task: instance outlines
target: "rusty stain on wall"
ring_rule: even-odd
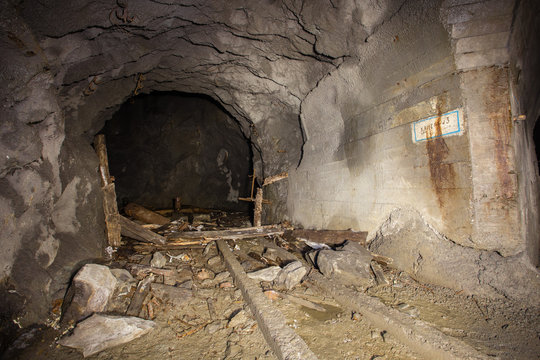
[[[444,212],[446,202],[451,198],[451,192],[455,187],[456,174],[452,163],[446,162],[449,153],[449,149],[443,137],[428,139],[442,134],[441,125],[441,117],[443,113],[444,104],[444,100],[438,100],[437,105],[437,112],[438,116],[435,122],[434,130],[427,130],[435,132],[427,134],[426,148],[427,152],[430,172],[430,177],[433,188],[437,198],[440,209]]]
[[[488,113],[489,123],[493,131],[494,150],[495,152],[494,157],[500,189],[500,195],[507,199],[511,199],[515,198],[515,187],[513,183],[511,175],[512,171],[509,158],[511,151],[510,147],[512,128],[512,124],[511,115],[509,111],[509,105],[507,91],[507,81],[505,72],[495,71],[492,74],[492,85],[487,88],[485,95],[485,105],[487,109],[493,108],[498,110]]]

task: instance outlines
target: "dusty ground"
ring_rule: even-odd
[[[161,298],[152,291],[139,316],[153,319],[159,326],[152,332],[127,344],[106,350],[88,358],[95,359],[275,359],[251,315],[247,306],[219,257],[215,246],[209,247],[205,255],[201,246],[162,250],[172,256],[187,255],[184,259],[172,258],[165,268],[177,270],[178,275],[174,280],[158,276],[155,282],[164,282],[192,290],[192,297],[184,300]],[[488,300],[464,295],[442,288],[421,285],[405,274],[385,268],[385,274],[392,284],[375,286],[361,290],[379,298],[387,305],[429,322],[446,334],[459,338],[485,353],[505,359],[540,359],[540,312],[536,309],[529,309],[501,300]],[[273,303],[284,315],[288,324],[304,339],[312,351],[321,359],[417,359],[411,351],[397,342],[383,329],[374,328],[361,316],[341,307],[331,299],[315,292],[306,281],[288,293],[293,296],[325,307],[326,311],[316,311],[284,298],[273,299]],[[83,359],[79,351],[57,345],[55,340],[63,331],[50,328],[26,330],[4,358],[25,359]],[[262,255],[265,249],[257,240],[240,240],[229,244],[247,272],[267,266],[258,255]],[[107,264],[111,267],[122,267],[127,263],[149,264],[154,247],[139,244],[135,246],[126,246]],[[246,219],[237,214],[233,216],[205,217],[201,220],[189,218],[193,226],[201,226],[209,230],[218,226],[233,226],[246,223]],[[117,312],[121,313],[123,308],[129,303],[129,296],[117,299]],[[271,283],[261,283],[262,290],[272,289]],[[242,310],[246,316],[235,317]]]

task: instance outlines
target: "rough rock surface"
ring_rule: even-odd
[[[167,257],[160,252],[158,251],[153,254],[150,264],[153,267],[159,268],[163,268],[166,265],[167,261]]]
[[[57,342],[61,345],[78,349],[82,351],[85,358],[106,349],[129,342],[151,331],[155,324],[153,321],[146,320],[135,317],[125,317],[97,314],[94,315],[78,324],[77,325],[72,335],[62,338]]]
[[[279,273],[274,281],[274,284],[279,287],[283,287],[288,290],[293,288],[300,283],[302,279],[307,273],[307,268],[303,266],[300,261],[293,261],[283,267]]]
[[[483,251],[461,246],[444,237],[427,224],[423,218],[415,211],[399,209],[393,212],[389,218],[381,227],[369,245],[369,249],[375,253],[393,258],[392,266],[405,271],[419,281],[443,286],[470,294],[475,294],[491,297],[502,296],[531,303],[538,307],[538,299],[536,295],[540,292],[540,275],[537,270],[520,257],[505,258],[493,252]]]
[[[273,281],[278,275],[281,271],[282,269],[278,266],[272,266],[267,268],[266,268],[248,273],[247,276],[252,279],[259,281]]]
[[[359,244],[354,242],[346,241],[343,246],[335,250],[320,250],[316,258],[317,266],[324,275],[330,277],[343,284],[350,285],[369,286],[373,281],[373,276],[370,267],[372,257],[369,251]]]
[[[105,310],[109,301],[115,290],[117,284],[117,280],[108,267],[96,264],[87,264],[81,268],[72,281],[70,288],[66,297],[67,308],[63,315],[63,321],[78,321],[94,313],[101,312]]]

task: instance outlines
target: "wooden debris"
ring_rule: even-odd
[[[375,253],[371,252],[371,255],[375,261],[381,264],[386,266],[391,264],[393,263],[393,259],[388,257],[383,256]]]
[[[121,226],[121,235],[145,242],[156,243],[154,244],[162,245],[166,243],[166,239],[162,236],[155,233],[130,220],[123,216],[118,215],[119,222]]]
[[[113,247],[119,247],[121,244],[121,228],[118,217],[119,218],[116,198],[115,187],[113,179],[110,175],[109,170],[107,151],[105,141],[105,135],[101,134],[95,137],[94,142],[95,149],[99,159],[99,167],[101,178],[103,197],[103,206],[105,217],[107,236],[109,245]]]
[[[227,240],[235,240],[249,238],[265,237],[271,235],[278,235],[283,234],[283,229],[278,225],[266,225],[268,226],[263,226],[244,228],[236,228],[225,230],[201,231],[183,232],[180,234],[169,235],[166,240],[169,240],[168,245],[178,243],[182,244],[183,241],[197,240],[201,240],[201,243],[206,243],[220,239]]]
[[[283,173],[268,177],[264,179],[263,186],[266,186],[289,177],[287,172],[283,172]]]
[[[136,219],[140,220],[149,224],[154,224],[165,225],[170,223],[169,219],[163,216],[140,205],[133,203],[129,203],[124,209],[125,213],[130,216]]]
[[[126,266],[127,270],[136,277],[138,277],[144,274],[152,273],[153,274],[167,276],[173,276],[177,274],[176,270],[156,268],[148,265],[136,264],[132,263],[128,263]]]
[[[375,275],[375,279],[378,285],[386,285],[390,284],[390,282],[385,275],[383,270],[380,264],[375,261],[372,261],[370,265],[374,275]]]
[[[356,232],[349,230],[316,230],[296,229],[291,232],[286,232],[284,236],[288,238],[290,236],[300,239],[304,239],[315,242],[322,243],[328,245],[337,245],[341,244],[346,240],[357,242],[365,246],[365,241],[367,236],[367,232]]]
[[[262,224],[262,210],[263,196],[263,192],[262,188],[258,188],[256,194],[254,210],[254,226],[261,226]]]
[[[131,316],[139,316],[141,310],[143,306],[144,301],[149,292],[150,288],[150,283],[154,280],[154,276],[151,274],[139,282],[136,290],[132,298],[129,306],[126,312],[126,315]]]
[[[174,199],[174,210],[176,213],[180,213],[181,209],[181,198],[182,197],[178,196]]]
[[[177,338],[180,339],[193,334],[199,331],[211,322],[206,322],[204,323],[191,329],[185,331],[179,334],[177,334]]]

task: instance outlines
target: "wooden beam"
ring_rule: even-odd
[[[166,244],[166,239],[162,236],[155,233],[147,229],[123,216],[117,215],[121,226],[121,234],[127,237],[146,242],[154,243],[160,245]]]
[[[257,188],[254,210],[254,221],[253,225],[256,226],[261,226],[262,224],[262,214],[263,194],[263,189],[261,188]]]
[[[289,177],[287,172],[283,172],[283,173],[268,177],[264,179],[263,186],[266,186]]]
[[[94,140],[94,147],[99,159],[99,168],[102,186],[103,198],[103,207],[105,218],[108,243],[113,247],[118,247],[121,243],[121,231],[118,216],[119,218],[115,190],[115,186],[109,172],[108,158],[105,140],[105,135],[99,133]]]
[[[170,223],[169,219],[163,216],[140,205],[134,203],[130,203],[125,206],[124,210],[127,215],[134,218],[145,222],[150,224],[154,224],[165,225]]]
[[[184,232],[166,237],[169,241],[166,245],[173,245],[175,242],[180,243],[183,241],[202,240],[206,242],[222,239],[227,240],[231,240],[262,237],[272,235],[281,235],[284,231],[280,226],[274,225],[265,226],[246,228],[238,228],[219,231],[198,231]]]

